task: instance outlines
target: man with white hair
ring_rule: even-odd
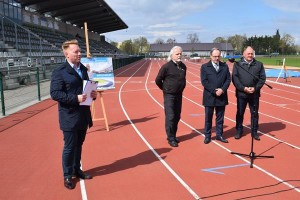
[[[181,61],[182,55],[182,48],[179,46],[174,46],[170,51],[169,56],[167,60],[168,62],[163,65],[160,70],[155,80],[157,85],[163,92],[164,99],[165,121],[165,126],[167,137],[168,142],[170,146],[174,147],[178,147],[179,140],[176,137],[178,125],[180,118],[182,106],[182,97],[183,91],[186,85],[186,65]]]

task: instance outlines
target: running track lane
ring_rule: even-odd
[[[111,131],[106,132],[103,122],[95,122],[95,126],[90,130],[84,145],[83,156],[83,169],[95,175],[94,179],[84,182],[88,199],[195,199],[191,194],[166,168],[153,153],[138,134],[138,131],[179,177],[202,199],[244,199],[248,198],[263,199],[298,199],[300,193],[285,183],[296,186],[299,182],[299,173],[294,173],[293,168],[299,168],[299,150],[290,151],[291,147],[268,137],[262,136],[262,141],[255,143],[255,151],[267,155],[274,155],[275,159],[258,159],[254,161],[256,167],[252,169],[244,165],[247,161],[230,154],[228,150],[234,151],[249,152],[250,138],[248,134],[239,141],[233,139],[234,132],[235,104],[230,104],[226,110],[225,129],[225,137],[229,138],[229,144],[215,143],[204,145],[202,135],[204,124],[204,110],[201,106],[202,93],[199,81],[199,66],[188,64],[188,70],[194,73],[188,75],[189,84],[184,94],[182,121],[179,125],[178,135],[181,142],[179,148],[171,148],[167,145],[164,129],[164,114],[161,105],[163,104],[161,91],[156,87],[153,81],[161,64],[148,61],[140,68],[144,60],[115,71],[117,85],[116,89],[104,93],[106,107]],[[1,160],[5,160],[6,164],[1,171],[1,180],[8,180],[4,187],[1,187],[0,199],[17,199],[21,197],[25,199],[82,199],[79,183],[73,191],[64,190],[61,172],[61,157],[62,139],[57,122],[57,107],[53,106],[36,114],[12,127],[1,132]],[[278,119],[271,118],[272,122],[268,122],[269,117],[265,116],[265,122],[264,129],[284,140],[283,133],[286,126],[296,131],[298,129],[285,122],[285,127],[274,128],[274,124],[278,124]],[[242,166],[223,169],[224,174],[219,174],[202,171],[207,169],[238,165]],[[285,182],[280,182],[265,172],[269,171]],[[12,171],[16,175],[14,181],[8,177]],[[268,114],[273,115],[271,105]],[[291,143],[299,144],[298,138]],[[282,170],[284,166],[293,170]],[[234,101],[234,97],[232,93],[229,98]],[[284,118],[289,121],[288,115]],[[130,120],[134,125],[136,129],[131,125]],[[33,128],[33,124],[38,124]]]

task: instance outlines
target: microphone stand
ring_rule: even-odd
[[[274,158],[274,156],[266,156],[256,155],[253,149],[254,149],[254,119],[257,118],[258,118],[258,111],[257,107],[259,99],[257,96],[258,94],[255,90],[253,98],[253,109],[251,119],[251,147],[250,152],[249,154],[245,154],[236,152],[231,152],[231,154],[239,155],[240,156],[249,157],[250,159],[250,168],[253,168],[253,165],[254,159],[259,158]],[[259,80],[259,78],[253,74],[241,67],[243,69],[251,75],[257,80]],[[273,87],[265,83],[271,90]],[[234,58],[233,61],[229,60],[230,62],[234,62]]]

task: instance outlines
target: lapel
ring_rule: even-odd
[[[68,73],[75,76],[79,79],[81,79],[81,78],[78,74],[66,60],[65,66],[66,64],[66,69]],[[80,66],[81,68],[81,64],[80,62]]]
[[[217,73],[216,69],[215,68],[212,63],[212,61],[210,61],[208,65],[210,71],[214,71],[212,72]],[[220,71],[220,65],[219,67],[219,71],[218,72]]]
[[[219,73],[224,70],[224,64],[221,62],[219,62],[219,68],[218,73]]]

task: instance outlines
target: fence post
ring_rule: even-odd
[[[37,80],[38,94],[38,100],[41,101],[40,87],[40,83],[39,72],[39,67],[36,67],[37,71],[36,76]]]
[[[0,71],[0,83],[1,97],[2,111],[2,115],[5,116],[5,107],[4,97],[4,93],[3,89],[4,91],[3,86],[3,75]]]

